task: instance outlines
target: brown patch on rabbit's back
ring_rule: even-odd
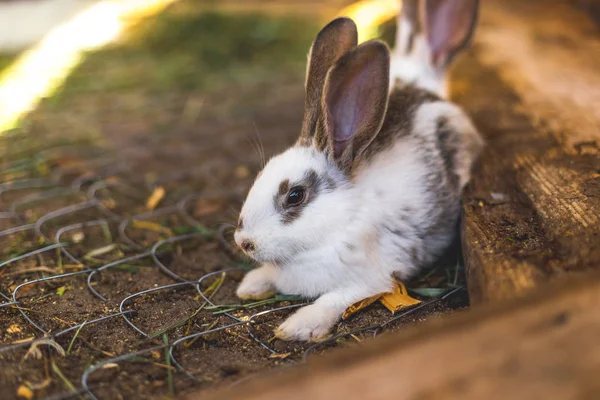
[[[363,153],[356,158],[354,165],[353,170],[359,169],[364,165],[369,163],[373,157],[392,147],[397,139],[411,134],[413,122],[416,112],[422,104],[431,102],[440,101],[440,97],[433,93],[413,86],[400,83],[396,85],[390,94],[387,111],[383,124],[379,132]]]

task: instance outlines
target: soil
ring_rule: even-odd
[[[378,302],[334,327],[334,339],[315,346],[274,340],[273,331],[295,308],[266,312],[304,302],[279,297],[262,306],[245,305],[224,315],[221,311],[241,306],[233,292],[248,265],[229,244],[228,234],[216,230],[223,223],[235,223],[241,203],[264,159],[292,145],[299,131],[303,108],[303,71],[305,55],[317,27],[314,23],[289,17],[241,16],[200,12],[189,0],[173,7],[114,46],[88,56],[59,94],[45,100],[20,128],[1,137],[0,236],[0,268],[0,399],[15,399],[20,386],[31,389],[35,397],[88,395],[82,389],[82,376],[97,399],[163,398],[200,389],[213,390],[274,368],[285,368],[335,348],[354,346],[384,331],[398,329],[469,306],[465,290],[396,318]],[[406,285],[410,288],[444,288],[464,284],[464,275],[455,252]],[[37,359],[31,346],[20,341],[48,336],[67,353],[63,355],[50,345],[40,344]],[[209,331],[173,346],[173,360],[166,355],[163,343]],[[200,289],[214,296],[208,306],[193,283],[202,278]],[[151,212],[146,203],[164,188],[164,195]],[[18,305],[10,303],[16,289]],[[89,279],[91,270],[103,268]],[[234,325],[250,317],[253,322]],[[126,259],[110,268],[102,267]]]

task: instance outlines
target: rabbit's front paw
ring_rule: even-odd
[[[332,326],[336,323],[340,316],[331,309],[318,304],[314,304],[302,308],[289,318],[275,330],[275,336],[280,339],[288,341],[311,341],[316,342],[326,339]]]
[[[264,266],[247,273],[240,284],[236,292],[238,297],[243,300],[262,300],[271,297],[276,293],[273,281],[273,275],[270,266]]]

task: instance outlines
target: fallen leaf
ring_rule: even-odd
[[[421,303],[421,301],[413,298],[409,296],[406,288],[404,284],[395,280],[396,284],[392,293],[386,293],[381,297],[380,302],[393,313],[394,313],[404,308]]]
[[[200,199],[196,204],[194,211],[195,216],[200,217],[210,215],[223,209],[222,203],[216,200]]]
[[[13,342],[10,343],[12,344],[19,344],[27,342],[31,342],[36,338],[33,336],[27,338],[18,340]]]
[[[108,209],[112,209],[116,207],[116,202],[114,199],[110,198],[103,200],[102,203],[103,206]]]
[[[161,352],[157,350],[153,350],[152,352],[151,350],[151,354],[154,359],[160,359],[162,357]]]
[[[64,264],[63,267],[63,269],[72,270],[81,270],[85,267],[84,266],[83,264]]]
[[[148,199],[146,203],[146,208],[149,210],[153,210],[160,202],[164,197],[166,192],[165,193],[165,189],[161,186],[157,186],[159,187],[156,187],[151,195]]]
[[[359,337],[354,334],[349,335],[359,343],[363,341],[359,338]]]
[[[77,232],[72,235],[72,239],[73,243],[77,243],[76,244],[81,242],[84,240],[85,236],[83,233],[84,232]]]
[[[84,259],[88,259],[96,257],[110,252],[114,250],[117,246],[117,244],[112,244],[99,248],[97,248],[89,252],[83,256]]]
[[[291,355],[293,353],[272,353],[269,357],[269,358],[274,359],[285,359]]]
[[[24,385],[20,385],[17,391],[17,396],[21,398],[24,398],[29,400],[33,398],[34,395],[32,391],[26,386]]]
[[[19,289],[22,293],[30,291],[33,287],[34,283],[30,284],[23,286]],[[9,290],[12,292],[20,285],[18,284],[14,284],[9,286]]]
[[[420,301],[409,296],[406,288],[404,284],[396,280],[393,292],[389,293],[381,293],[364,299],[348,307],[342,315],[342,319],[346,319],[357,312],[367,307],[378,300],[389,310],[393,313],[407,307],[420,303]]]
[[[381,298],[384,294],[378,294],[373,296],[372,296],[355,303],[347,308],[342,316],[342,319],[346,319],[357,312],[365,308]]]
[[[22,328],[16,323],[12,325],[7,329],[7,333],[11,334],[16,333],[18,333],[22,331]]]
[[[132,225],[134,228],[138,229],[142,229],[149,230],[160,233],[166,233],[170,235],[172,235],[172,231],[168,228],[161,225],[160,224],[148,221],[140,220],[133,220]]]
[[[60,287],[56,290],[56,294],[59,296],[61,296],[67,291],[67,287],[66,286],[62,286]]]

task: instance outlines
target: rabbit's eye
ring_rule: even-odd
[[[304,199],[305,197],[305,191],[303,188],[297,187],[296,188],[292,188],[288,194],[286,201],[287,205],[291,205],[291,206],[300,204]]]

